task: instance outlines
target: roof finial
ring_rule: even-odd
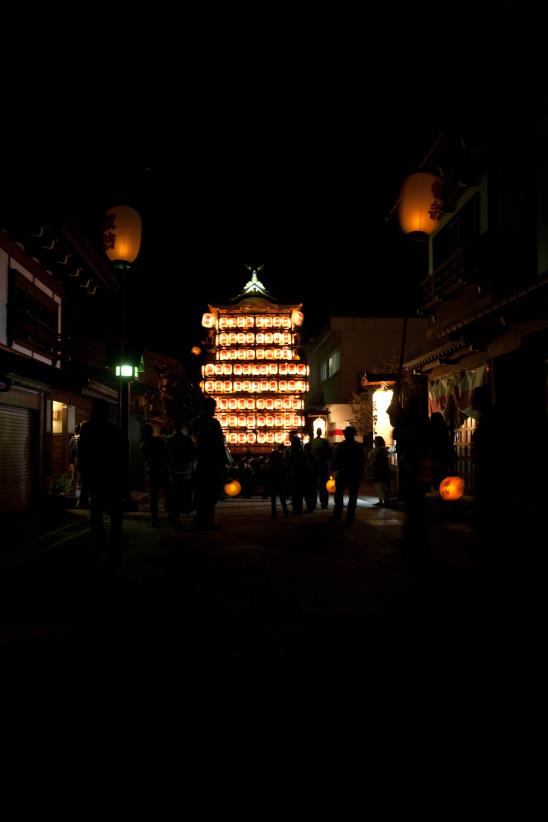
[[[243,292],[244,294],[257,293],[266,294],[266,288],[258,279],[257,274],[261,272],[265,264],[255,267],[245,264],[245,266],[251,273],[251,278],[244,287]]]

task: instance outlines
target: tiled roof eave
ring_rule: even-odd
[[[469,346],[462,340],[454,341],[448,340],[445,344],[437,347],[409,361],[405,362],[403,366],[404,370],[408,370],[433,362],[446,355],[466,350]]]

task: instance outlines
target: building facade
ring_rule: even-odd
[[[501,448],[523,450],[522,470],[537,488],[543,483],[540,467],[546,458],[547,389],[548,380],[548,117],[536,100],[527,112],[511,102],[496,115],[488,131],[442,134],[427,156],[427,166],[438,175],[438,190],[443,205],[435,229],[428,237],[429,269],[421,285],[421,310],[428,320],[428,349],[421,356],[406,359],[406,371],[427,377],[430,412],[440,411],[453,434],[457,458],[456,470],[465,480],[468,493],[475,492],[475,474],[472,453],[472,438],[478,415],[473,403],[474,388],[486,385],[499,415],[504,417],[508,438]]]
[[[318,427],[324,428],[331,445],[342,441],[344,428],[352,422],[354,415],[352,403],[355,393],[359,394],[369,381],[388,388],[395,380],[400,357],[404,320],[400,317],[331,317],[327,327],[317,340],[310,342],[307,347],[311,370],[310,381],[310,392],[307,399],[307,415],[311,432]],[[426,320],[421,318],[407,319],[404,343],[407,354],[416,354],[426,349]],[[384,374],[382,380],[374,378],[380,373]]]
[[[92,333],[93,313],[116,294],[117,284],[109,269],[74,226],[48,225],[11,220],[6,217],[0,235],[0,513],[25,511],[58,488],[62,477],[67,477],[70,463],[69,442],[76,425],[89,417],[93,397],[109,401],[115,419],[118,399],[117,385],[106,370],[107,345],[104,335]]]

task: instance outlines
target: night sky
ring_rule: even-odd
[[[318,335],[330,314],[396,314],[416,311],[418,282],[424,271],[424,251],[401,236],[395,218],[387,220],[405,176],[416,170],[441,130],[487,129],[501,99],[510,99],[538,69],[533,49],[526,47],[530,27],[519,30],[511,14],[526,4],[496,4],[510,22],[489,19],[494,5],[486,2],[469,7],[464,18],[437,26],[368,31],[359,51],[340,43],[336,56],[325,42],[316,62],[303,60],[298,73],[260,75],[264,85],[256,81],[257,67],[243,61],[239,81],[218,74],[207,99],[181,87],[168,106],[166,95],[143,92],[135,118],[113,130],[90,122],[84,137],[76,129],[64,132],[51,148],[35,148],[15,164],[16,199],[27,208],[47,208],[65,219],[75,219],[99,248],[104,211],[117,201],[137,207],[143,218],[143,248],[130,279],[131,332],[136,343],[188,361],[190,347],[202,338],[200,320],[209,303],[222,302],[238,294],[249,277],[245,264],[264,265],[261,280],[281,302],[303,302],[305,336]]]

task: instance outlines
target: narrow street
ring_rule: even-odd
[[[290,732],[293,751],[313,749],[318,733],[332,732],[339,740],[361,725],[380,737],[407,722],[453,727],[480,715],[489,724],[506,692],[529,652],[513,609],[508,610],[503,564],[477,555],[469,527],[464,523],[431,524],[432,560],[427,568],[410,568],[401,557],[401,511],[371,508],[372,499],[360,502],[356,523],[330,524],[329,511],[272,520],[267,500],[225,500],[217,506],[218,532],[197,532],[190,517],[176,531],[163,519],[161,528],[152,529],[147,513],[128,514],[123,528],[129,544],[119,567],[110,569],[94,557],[84,516],[47,534],[52,547],[31,561],[13,567],[4,578],[1,641],[13,730],[34,741],[53,732],[82,744],[108,740],[116,744],[181,738],[188,744],[208,747],[213,739],[237,746],[248,736],[259,737],[264,748],[286,743]]]

